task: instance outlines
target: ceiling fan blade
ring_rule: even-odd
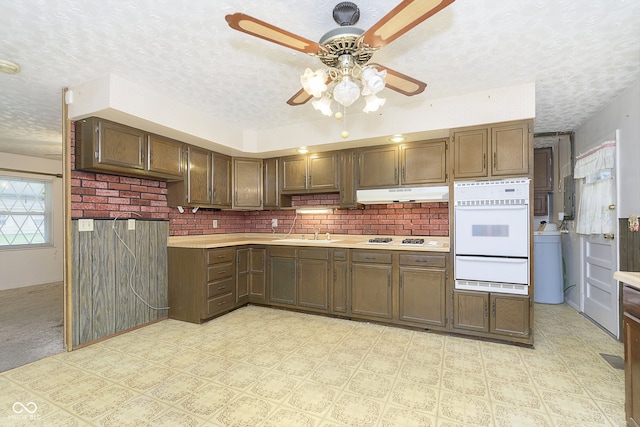
[[[299,91],[288,100],[287,99],[287,104],[294,106],[302,105],[306,103],[311,99],[314,97],[308,93],[303,89],[300,89]]]
[[[386,67],[379,64],[372,63],[367,65],[377,68],[379,71],[386,70],[387,72],[385,88],[386,87],[407,96],[413,96],[421,93],[426,89],[427,84],[423,82]]]
[[[237,13],[230,15],[227,14],[225,18],[231,28],[280,45],[308,54],[313,53],[314,54],[324,49],[318,43],[304,38],[242,13]]]
[[[364,43],[372,47],[382,47],[391,42],[436,13],[451,4],[455,0],[404,0],[396,7],[386,15],[372,27],[365,32],[361,37]]]

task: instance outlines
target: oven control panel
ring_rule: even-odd
[[[469,205],[515,204],[529,204],[529,188],[530,182],[529,178],[516,178],[512,179],[484,181],[460,181],[454,183],[454,205],[458,206]]]

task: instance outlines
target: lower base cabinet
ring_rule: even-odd
[[[329,277],[331,264],[329,256],[330,252],[328,249],[300,248],[297,255],[297,266],[298,278],[297,276],[298,295],[297,306],[311,311],[328,312],[329,307]]]
[[[389,320],[393,318],[393,306],[392,293],[393,277],[392,254],[387,252],[365,251],[354,251],[352,255],[351,272],[351,317],[381,319]]]
[[[297,303],[297,295],[296,290],[297,286],[296,255],[296,248],[290,247],[271,247],[269,250],[269,302],[278,305],[282,304],[294,307]]]
[[[168,258],[168,286],[169,318],[196,323],[200,323],[215,316],[235,308],[236,304],[235,263],[235,248],[206,249],[169,247],[167,252]]]
[[[625,377],[625,411],[627,426],[632,427],[638,427],[640,424],[640,290],[624,284],[623,289],[623,318]]]
[[[399,254],[399,296],[398,319],[399,323],[424,327],[436,326],[441,327],[446,327],[446,283],[447,275],[445,255]]]
[[[252,302],[264,303],[266,301],[265,270],[266,248],[246,247],[236,249],[236,303],[240,305]]]
[[[350,314],[349,307],[349,303],[350,299],[349,294],[349,253],[345,250],[336,250],[333,254],[333,280],[331,292],[331,297],[330,312],[337,315],[346,316]]]
[[[461,330],[474,331],[512,337],[530,337],[531,333],[530,324],[530,312],[531,300],[529,296],[454,290],[453,305],[453,328]]]

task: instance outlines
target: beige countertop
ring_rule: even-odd
[[[306,234],[304,241],[301,234],[292,234],[287,236],[283,234],[257,233],[233,233],[231,234],[219,234],[184,236],[169,236],[168,241],[168,247],[199,248],[211,248],[246,245],[270,245],[312,247],[326,247],[358,249],[377,249],[407,251],[444,252],[450,252],[449,237],[431,236],[380,236],[332,234],[329,242],[325,234],[319,234],[319,240],[313,240],[313,234]],[[393,242],[389,244],[368,244],[368,239],[374,237],[393,237]],[[426,241],[424,245],[401,245],[400,242],[406,238],[422,238]]]
[[[617,280],[623,282],[640,290],[640,272],[634,272],[616,271],[613,277]]]

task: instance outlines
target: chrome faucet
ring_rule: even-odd
[[[314,240],[318,240],[319,230],[320,229],[314,229]]]

